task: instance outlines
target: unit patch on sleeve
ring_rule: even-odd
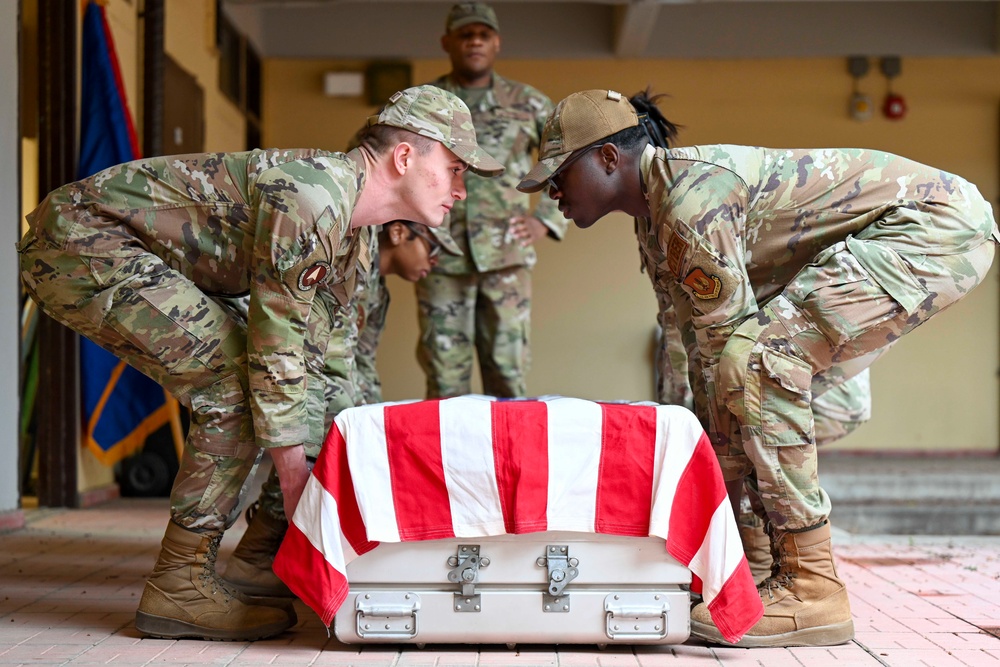
[[[325,281],[330,274],[332,269],[331,265],[326,262],[317,262],[303,269],[298,280],[298,285],[301,290],[306,291],[311,289],[316,285]]]
[[[710,275],[700,268],[695,268],[683,279],[683,284],[689,287],[697,298],[708,300],[718,298],[721,291],[722,283],[720,278],[715,275]]]

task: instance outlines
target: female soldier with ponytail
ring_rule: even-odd
[[[957,176],[888,153],[859,149],[774,149],[729,145],[668,148],[677,131],[645,92],[630,100],[612,90],[587,90],[561,100],[544,128],[538,163],[518,186],[527,193],[545,189],[577,226],[585,229],[613,210],[636,217],[641,253],[662,307],[674,307],[676,325],[688,350],[695,409],[711,437],[733,503],[737,505],[745,482],[754,506],[763,518],[775,563],[759,589],[765,616],[736,644],[740,646],[827,646],[850,641],[854,633],[847,593],[833,563],[828,518],[831,502],[818,483],[813,395],[857,372],[899,338],[969,293],[987,275],[1000,237],[991,209],[974,185]],[[692,635],[723,643],[703,603],[691,611]]]

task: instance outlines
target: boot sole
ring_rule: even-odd
[[[153,615],[140,611],[136,611],[135,628],[143,634],[151,637],[168,639],[187,638],[198,638],[219,641],[253,641],[273,636],[286,630],[294,625],[287,620],[255,628],[244,628],[228,630],[209,628],[167,617]]]
[[[779,647],[813,647],[832,646],[846,643],[854,640],[854,626],[852,620],[830,625],[812,628],[807,628],[777,635],[759,636],[744,635],[739,642],[733,644],[725,641],[715,626],[691,620],[691,635],[704,641],[716,644],[746,648]]]

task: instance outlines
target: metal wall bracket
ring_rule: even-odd
[[[451,569],[448,575],[448,581],[461,584],[461,592],[454,593],[454,603],[453,607],[456,612],[479,612],[481,608],[481,595],[475,591],[475,584],[479,582],[479,570],[489,566],[489,558],[480,557],[480,545],[458,545],[456,555],[448,557],[448,564]]]
[[[666,594],[652,592],[630,593],[610,593],[605,599],[606,621],[606,635],[613,640],[645,640],[649,641],[661,639],[667,635],[667,617],[670,607]]]
[[[547,591],[543,594],[542,607],[544,613],[566,613],[570,611],[570,599],[568,594],[564,594],[563,591],[567,584],[578,576],[579,572],[577,567],[579,563],[578,559],[568,557],[568,545],[547,545],[545,555],[536,559],[536,565],[548,568],[548,584]]]
[[[359,637],[377,639],[402,639],[415,637],[417,633],[417,617],[422,603],[418,594],[406,592],[374,592],[357,595],[355,600],[356,616],[356,630]]]

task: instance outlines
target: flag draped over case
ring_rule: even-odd
[[[702,594],[720,631],[728,641],[737,641],[764,613],[745,558],[722,476],[708,439],[694,415],[683,407],[604,403],[561,397],[521,400],[497,400],[479,395],[446,399],[372,405],[344,410],[334,422],[274,564],[275,573],[329,625],[348,592],[346,563],[386,542],[556,531],[663,537],[667,553],[692,571],[692,589]]]

